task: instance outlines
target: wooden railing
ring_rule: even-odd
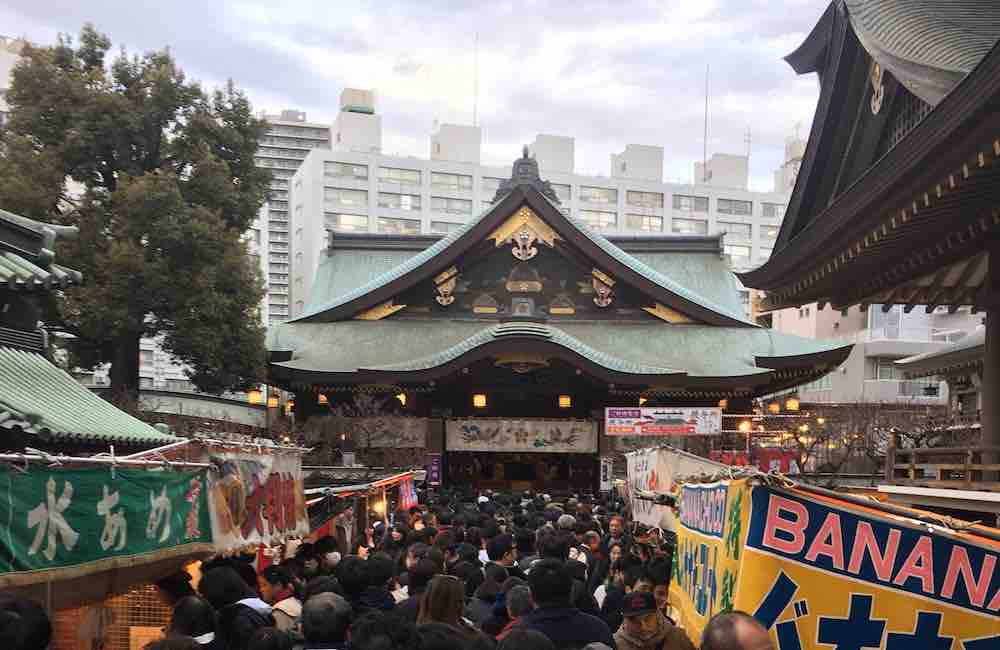
[[[886,481],[892,484],[937,488],[1000,491],[1000,446],[977,446],[973,447],[950,447],[907,449],[893,448],[888,451],[886,462]]]

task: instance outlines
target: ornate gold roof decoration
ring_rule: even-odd
[[[361,320],[372,320],[370,321],[380,320],[389,316],[406,307],[405,304],[395,305],[393,300],[389,300],[354,316],[354,319]]]
[[[438,303],[442,306],[450,306],[455,300],[453,293],[456,287],[459,275],[457,267],[453,266],[434,277],[435,288],[438,294],[435,298]]]
[[[547,358],[539,354],[520,352],[511,352],[499,355],[494,362],[496,366],[510,369],[519,374],[525,374],[549,366]]]
[[[687,316],[675,310],[658,303],[651,307],[643,307],[643,310],[660,319],[673,324],[689,324],[697,322]]]
[[[541,292],[543,288],[543,284],[537,270],[524,263],[519,263],[513,267],[506,281],[506,289],[512,293],[537,293]]]
[[[613,287],[615,282],[612,278],[600,270],[596,268],[592,270],[592,284],[594,292],[593,302],[599,307],[604,308],[609,307],[613,300]]]
[[[494,297],[487,293],[484,293],[477,296],[473,303],[473,312],[477,314],[496,314],[499,310],[499,304]]]
[[[536,242],[542,242],[552,248],[559,236],[555,231],[529,208],[525,206],[520,209],[493,232],[489,238],[494,240],[496,247],[502,246],[508,243],[513,243],[512,253],[516,259],[523,261],[531,260],[537,253]]]

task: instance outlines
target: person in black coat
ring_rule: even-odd
[[[261,600],[232,567],[222,566],[210,570],[203,575],[199,585],[199,590],[204,597],[218,612],[219,619],[218,630],[223,650],[242,650],[247,647],[250,640],[258,628],[275,626],[270,605]]]
[[[216,612],[210,603],[197,595],[189,595],[178,600],[174,606],[169,626],[166,632],[167,636],[184,636],[193,638],[203,650],[222,650],[221,641],[218,637]]]
[[[558,650],[578,650],[593,642],[603,643],[612,649],[616,646],[608,626],[601,619],[582,612],[571,604],[571,594],[573,586],[573,579],[565,563],[554,559],[545,559],[534,565],[529,575],[529,581],[532,597],[538,608],[522,618],[522,627],[542,632],[550,639]]]

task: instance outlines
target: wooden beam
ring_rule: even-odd
[[[956,297],[960,297],[961,293],[965,291],[966,286],[980,266],[982,261],[986,255],[985,252],[974,256],[969,259],[959,276],[954,286],[958,293]],[[938,293],[934,295],[931,302],[935,303],[933,307],[936,307],[940,296],[946,292],[944,287]],[[959,305],[951,305],[949,308],[949,313],[955,313]],[[928,304],[928,308],[927,313],[932,313],[931,304]]]
[[[928,314],[932,313],[937,306],[937,301],[940,296],[946,289],[943,284],[944,280],[950,272],[952,267],[945,267],[938,272],[928,287],[925,297],[926,306],[924,312]]]

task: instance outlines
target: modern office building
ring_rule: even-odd
[[[481,130],[476,127],[441,124],[430,137],[430,158],[388,156],[377,152],[381,145],[379,117],[373,111],[349,116],[361,136],[350,136],[335,126],[339,140],[331,149],[312,150],[291,178],[291,317],[303,312],[310,299],[313,280],[330,233],[354,232],[408,235],[445,235],[491,205],[502,180],[510,177],[510,169],[480,164]],[[610,176],[589,176],[574,173],[575,149],[573,138],[541,134],[527,148],[537,161],[543,178],[549,181],[559,198],[563,212],[607,236],[652,234],[707,235],[725,232],[725,252],[733,269],[747,269],[768,259],[785,210],[787,194],[780,192],[751,192],[746,189],[746,156],[714,155],[708,164],[713,176],[710,183],[684,184],[663,182],[663,148],[630,143],[621,154],[612,154]],[[749,314],[749,294],[744,295]]]

